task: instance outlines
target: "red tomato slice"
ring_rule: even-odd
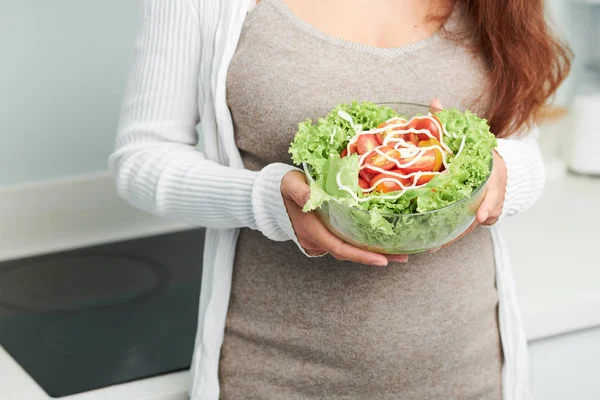
[[[382,145],[385,137],[389,131],[383,131],[385,132],[380,132],[376,133],[376,137],[379,143]],[[377,126],[377,129],[379,129],[389,125],[389,123],[383,122]]]
[[[431,149],[426,151],[421,157],[420,159],[411,165],[406,167],[402,167],[401,170],[406,174],[422,171],[423,172],[429,172],[434,171],[437,165],[437,155],[435,149]],[[413,160],[417,156],[401,159],[401,164],[406,164]]]
[[[405,140],[406,142],[411,143],[416,146],[419,140],[417,134],[410,132],[408,133],[401,133],[403,134],[397,133],[392,133],[389,135],[393,138],[401,138]],[[392,145],[396,143],[392,142],[387,145]]]
[[[360,178],[359,178],[358,182],[360,187],[363,189],[368,189],[372,186],[364,180]]]
[[[382,145],[383,145],[385,137],[391,132],[389,129],[388,131],[380,132],[376,133],[376,135],[378,142]]]
[[[391,173],[395,173],[400,174],[404,174],[404,172],[396,167],[394,167],[394,168],[388,171],[390,174],[391,176]],[[400,177],[399,179],[401,179]]]
[[[350,154],[355,154],[357,151],[357,143],[355,143],[357,142],[353,143],[349,146],[350,148]]]
[[[349,147],[350,147],[350,152],[348,152],[348,147],[344,148],[341,153],[339,157],[343,158],[350,154],[355,154],[357,151],[357,145],[356,143],[352,143]]]
[[[369,184],[370,184],[374,175],[370,172],[365,169],[361,169],[359,172],[359,174],[360,178],[361,178]]]
[[[378,182],[386,178],[392,178],[397,180],[401,182],[405,186],[409,186],[413,183],[409,179],[405,179],[401,178],[388,174],[381,173],[373,177],[371,185],[376,185],[375,190],[380,192],[385,193],[402,190],[402,187],[396,182],[392,181]]]
[[[404,140],[413,144],[416,146],[419,140],[417,134],[410,132],[405,135]]]
[[[362,155],[371,152],[374,148],[379,146],[379,143],[375,134],[364,134],[359,136],[357,143],[357,148],[358,154]]]
[[[423,129],[428,130],[438,141],[440,138],[440,133],[437,124],[428,117],[416,117],[410,122],[410,127],[419,130]],[[418,136],[419,140],[429,140],[430,138],[429,136],[421,132]]]
[[[398,138],[402,137],[405,141],[410,142],[416,145],[418,141],[417,135],[413,133],[398,133],[398,131],[408,129],[410,125],[404,125],[404,126],[393,128],[389,130],[382,132],[376,134],[379,143],[383,145],[385,139],[389,134],[391,137]],[[390,124],[380,124],[379,128]],[[396,121],[391,123],[397,123]]]
[[[392,129],[387,130],[382,132],[378,132],[376,135],[377,139],[380,144],[383,144],[383,142],[386,136],[392,132]],[[394,122],[383,122],[377,126],[378,129],[383,128],[393,123]]]
[[[384,170],[388,170],[396,166],[395,162],[391,161],[382,155],[375,151],[374,151],[365,158],[365,164],[367,169],[374,174],[378,174],[380,172],[369,168],[370,166],[377,167]],[[383,153],[387,155],[387,156],[396,160],[400,160],[400,152],[393,148],[386,146],[382,146],[378,149]]]

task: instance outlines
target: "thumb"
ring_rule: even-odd
[[[306,183],[303,176],[296,177],[295,174],[291,176],[295,179],[289,179],[287,183],[287,187],[284,193],[287,197],[291,199],[297,204],[302,207],[306,204],[310,196],[310,187]]]
[[[433,110],[429,110],[432,112],[441,110],[443,107],[441,102],[438,98],[434,98],[430,103],[430,108]]]
[[[476,216],[477,223],[483,224],[487,220],[490,215],[491,211],[493,210],[495,198],[495,194],[493,190],[488,189],[485,194],[484,198],[478,209]]]

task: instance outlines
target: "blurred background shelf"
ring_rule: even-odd
[[[596,5],[600,5],[600,0],[572,0],[573,2],[578,3],[589,4]]]

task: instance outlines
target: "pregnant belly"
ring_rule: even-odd
[[[469,398],[470,394],[499,389],[501,356],[497,320],[497,298],[490,238],[488,230],[479,230],[453,247],[431,254],[411,256],[409,264],[394,264],[387,267],[371,267],[337,261],[328,256],[316,259],[305,258],[292,243],[271,242],[255,231],[243,230],[238,244],[230,305],[220,367],[223,392],[253,385],[261,392],[260,398],[269,398],[269,389],[281,397],[286,390],[289,398],[386,398],[396,398],[401,393],[404,398]],[[449,387],[458,390],[455,397],[448,393]]]

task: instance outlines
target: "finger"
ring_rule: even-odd
[[[501,214],[501,209],[498,209],[493,212],[490,217],[489,217],[480,225],[485,225],[487,226],[494,225],[498,220]]]
[[[430,103],[430,112],[432,112],[432,113],[443,109],[442,103],[441,102],[438,98],[434,98]]]
[[[319,250],[318,249],[312,250],[305,249],[306,253],[310,256],[313,257],[319,257],[324,255],[327,254],[327,251]]]
[[[497,218],[499,214],[494,211],[498,210],[501,206],[502,202],[502,197],[501,192],[495,189],[490,187],[486,192],[484,199],[479,207],[477,212],[476,219],[480,224],[484,224],[489,218]]]
[[[340,260],[356,262],[367,265],[384,266],[388,266],[388,259],[384,256],[380,254],[371,252],[357,248],[342,241],[334,236],[331,240],[331,247],[329,251],[334,257]]]
[[[286,185],[285,194],[290,198],[297,204],[302,207],[306,204],[310,196],[310,187],[306,182],[305,177],[301,173],[293,170],[290,174],[294,174],[291,179],[286,180]]]
[[[480,225],[489,226],[494,225],[498,220],[500,218],[496,217],[491,217],[489,218]]]
[[[409,256],[404,254],[399,254],[395,255],[386,255],[386,257],[390,263],[391,262],[404,263],[408,262],[408,260]]]
[[[336,259],[356,262],[368,265],[387,266],[388,262],[387,258],[383,255],[377,253],[371,252],[357,248],[344,242],[332,234],[318,219],[314,213],[305,214],[306,219],[305,224],[307,232],[310,232],[314,243],[333,255]]]

